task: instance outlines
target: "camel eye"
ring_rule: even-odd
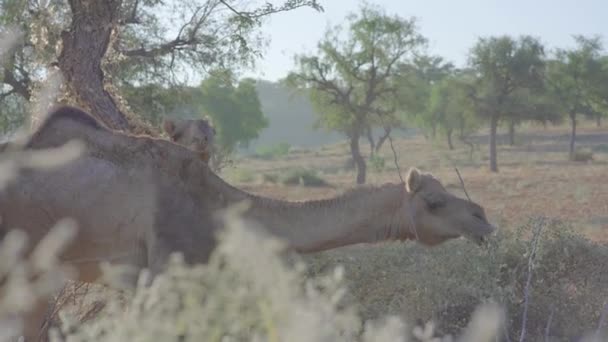
[[[427,201],[428,208],[431,210],[435,210],[440,208],[444,206],[444,202],[440,201]]]

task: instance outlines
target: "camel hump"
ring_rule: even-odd
[[[47,127],[56,123],[64,120],[68,120],[76,123],[82,125],[98,130],[102,130],[107,129],[101,122],[88,113],[78,108],[66,105],[62,105],[52,109],[49,113],[45,121],[39,130],[43,130]]]

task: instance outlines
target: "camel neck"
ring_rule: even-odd
[[[335,198],[300,202],[284,201],[256,196],[242,192],[226,184],[232,194],[232,200],[248,200],[251,208],[245,213],[246,217],[260,223],[274,235],[286,240],[291,247],[300,252],[315,252],[353,244],[370,243],[387,240],[401,240],[411,238],[407,213],[409,206],[408,195],[403,184],[388,184],[378,187],[364,187],[353,190]]]

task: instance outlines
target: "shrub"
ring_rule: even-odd
[[[275,145],[267,146],[261,146],[257,148],[256,147],[255,156],[262,159],[274,159],[283,157],[288,155],[291,148],[290,144],[286,143],[280,143]]]
[[[251,170],[243,168],[236,168],[232,170],[231,170],[229,174],[229,178],[239,183],[250,183],[254,181],[255,179],[255,174]]]
[[[375,155],[370,156],[369,161],[371,167],[374,171],[379,172],[383,171],[385,168],[385,159],[377,154],[373,154]]]
[[[592,161],[593,159],[593,152],[591,149],[587,148],[577,148],[572,156],[572,161],[581,162],[585,162]]]
[[[476,307],[489,301],[500,303],[507,311],[506,327],[511,341],[520,340],[525,302],[524,296],[534,232],[540,228],[537,250],[532,261],[532,275],[530,284],[526,325],[526,340],[543,341],[549,316],[551,320],[549,332],[557,341],[568,340],[596,330],[604,304],[608,299],[608,245],[593,242],[573,232],[572,228],[562,222],[538,218],[513,231],[500,231],[487,248],[478,248],[462,238],[433,248],[426,248],[416,244],[398,244],[366,249],[350,249],[347,253],[338,250],[307,256],[311,276],[335,263],[344,264],[347,285],[363,319],[371,319],[388,314],[404,314],[411,319],[433,320],[437,322],[437,333],[456,333],[462,329]]]
[[[270,183],[276,183],[280,180],[279,179],[278,175],[274,174],[269,174],[265,173],[264,175],[263,173],[263,182]]]
[[[310,187],[321,187],[328,186],[328,184],[325,180],[318,176],[316,172],[312,170],[302,169],[295,169],[290,171],[283,177],[282,182],[285,185],[298,185]]]

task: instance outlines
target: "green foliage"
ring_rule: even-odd
[[[569,156],[572,161],[575,157],[576,121],[577,115],[582,114],[591,117],[603,115],[601,110],[606,110],[602,105],[601,94],[602,90],[608,89],[608,71],[603,64],[601,59],[602,45],[599,37],[591,38],[580,36],[575,36],[577,47],[569,50],[558,49],[555,54],[555,59],[549,62],[547,79],[552,98],[559,107],[562,113],[568,115],[572,129]]]
[[[199,87],[175,87],[167,88],[157,85],[147,85],[138,87],[124,86],[122,90],[134,111],[157,126],[162,123],[163,118],[172,116],[193,117],[209,116],[217,134],[215,141],[216,154],[229,155],[233,153],[237,147],[246,147],[250,142],[258,137],[261,130],[268,126],[268,121],[262,110],[255,86],[255,81],[251,79],[243,79],[237,82],[231,72],[226,71],[214,73],[202,82]]]
[[[26,113],[28,112],[27,108],[27,104],[23,99],[18,96],[10,96],[4,99],[4,103],[0,107],[0,135],[10,134],[20,127],[22,127],[27,121]]]
[[[297,69],[287,77],[287,85],[307,91],[315,108],[319,114],[318,126],[345,134],[350,139],[351,151],[358,167],[357,183],[365,183],[365,162],[359,151],[359,139],[369,127],[380,125],[387,127],[397,126],[399,121],[396,115],[399,106],[396,76],[400,66],[409,63],[417,50],[425,43],[425,39],[418,33],[414,19],[404,19],[398,16],[389,16],[379,7],[364,3],[359,14],[352,14],[347,17],[347,29],[345,33],[339,25],[327,30],[322,41],[318,43],[318,52],[314,55],[301,55],[296,57]]]
[[[260,57],[265,42],[260,27],[267,16],[304,7],[322,11],[322,6],[315,0],[286,0],[282,3],[250,5],[226,1],[203,0],[192,2],[176,2],[124,0],[107,3],[107,12],[113,19],[106,25],[112,25],[112,41],[107,47],[80,45],[75,49],[93,48],[104,52],[103,77],[96,72],[85,77],[98,77],[118,88],[148,85],[173,85],[206,76],[208,71],[219,67],[235,69],[252,66],[256,58]],[[71,22],[87,21],[77,6],[88,7],[87,1],[46,1],[41,3],[21,0],[0,0],[0,37],[9,31],[17,31],[21,33],[18,46],[9,52],[0,65],[0,105],[8,94],[14,94],[26,100],[30,100],[44,75],[48,74],[48,66],[57,62],[62,46],[62,32],[69,32]],[[100,32],[106,29],[91,27]],[[116,100],[121,100],[117,94],[113,94]]]
[[[232,153],[236,147],[247,147],[250,141],[258,137],[260,131],[269,125],[262,111],[255,86],[255,81],[251,79],[243,79],[236,83],[233,76],[228,71],[214,74],[202,82],[201,86],[193,94],[193,99],[201,113],[206,113],[212,120],[217,132],[217,139],[218,145],[224,148],[228,153]]]
[[[382,172],[385,168],[385,159],[381,156],[377,154],[373,154],[369,159],[370,165],[374,171],[378,172]]]
[[[473,72],[477,75],[475,85],[470,91],[470,96],[473,98],[477,115],[489,121],[490,125],[490,171],[498,172],[496,149],[496,133],[499,122],[504,119],[511,124],[521,120],[520,113],[529,113],[533,110],[521,110],[531,105],[525,98],[521,96],[521,92],[541,92],[543,88],[544,48],[539,40],[530,36],[522,36],[516,40],[508,36],[480,38],[470,52],[469,63]]]
[[[288,155],[291,148],[291,145],[285,142],[269,146],[260,146],[256,148],[255,156],[259,158],[266,159],[274,159],[284,157]]]
[[[316,171],[300,168],[288,171],[282,178],[282,183],[285,185],[297,185],[309,187],[323,187],[328,186],[328,183],[318,175]]]

